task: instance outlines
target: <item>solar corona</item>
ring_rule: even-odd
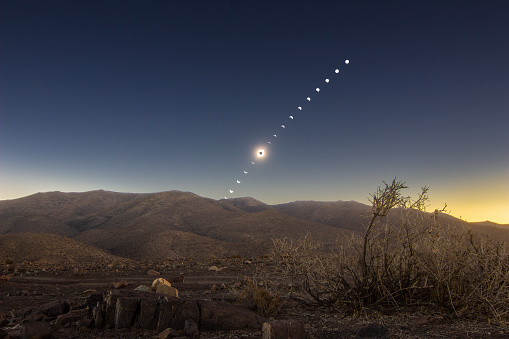
[[[306,105],[311,105],[311,97],[309,96],[305,98],[305,100],[301,106],[297,106],[297,111],[298,109],[299,114],[305,113]],[[255,157],[260,160],[266,156],[266,149],[260,148],[255,151]],[[271,145],[278,137],[277,133],[272,133],[270,138],[266,142],[267,145]],[[288,116],[289,121],[285,122],[287,123],[293,121],[294,119],[298,119],[297,113],[291,113],[293,114]],[[315,87],[315,95],[321,92],[323,88]],[[287,125],[281,123],[279,129],[286,129]],[[324,79],[325,84],[329,84],[332,80],[328,78]],[[339,75],[340,71],[337,67],[334,71],[335,75]],[[236,184],[240,184],[242,182],[238,179],[235,179]],[[348,59],[343,62],[347,65],[351,62]],[[243,170],[244,175],[248,174],[248,170]],[[234,192],[231,188],[228,193],[233,194]],[[253,161],[251,161],[251,166],[257,164]],[[226,196],[225,199],[229,199]]]

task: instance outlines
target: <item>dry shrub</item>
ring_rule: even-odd
[[[257,283],[251,279],[245,278],[244,286],[240,293],[237,296],[237,301],[242,304],[258,313],[263,316],[276,313],[278,311],[282,304],[278,296],[273,294],[266,288],[257,286]]]
[[[407,186],[395,180],[391,184],[373,194],[371,200],[373,205],[371,221],[363,237],[358,235],[337,243],[333,250],[328,252],[319,244],[305,237],[296,242],[286,239],[274,239],[274,255],[283,276],[294,281],[289,295],[305,302],[313,302],[319,305],[340,304],[357,310],[367,307],[397,307],[422,305],[446,309],[456,316],[482,312],[497,318],[509,317],[509,253],[506,245],[476,235],[468,228],[441,224],[439,216],[444,209],[429,213],[425,211],[428,188],[424,187],[416,200],[401,196],[400,191]],[[390,217],[386,217],[392,208]]]

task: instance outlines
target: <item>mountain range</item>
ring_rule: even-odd
[[[319,202],[313,201],[299,201],[276,205],[269,205],[250,197],[216,200],[202,197],[190,192],[173,191],[141,194],[113,192],[99,190],[81,193],[70,193],[54,192],[40,193],[17,199],[0,201],[0,258],[11,258],[16,260],[71,261],[110,260],[122,258],[155,260],[170,258],[224,256],[239,255],[246,257],[269,254],[273,239],[286,237],[295,240],[307,234],[316,240],[325,243],[332,243],[339,237],[345,237],[355,233],[362,234],[370,218],[371,206],[352,201]],[[473,228],[509,241],[509,226],[486,222],[469,224]],[[445,215],[451,223],[468,224],[458,219]]]

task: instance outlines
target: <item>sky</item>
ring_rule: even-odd
[[[269,204],[306,200],[324,201],[353,200],[365,203],[377,187],[396,178],[410,186],[404,193],[415,197],[422,186],[429,186],[430,210],[447,205],[447,212],[468,221],[509,222],[509,1],[476,1],[365,1],[275,0],[59,1],[1,0],[0,11],[0,200],[11,199],[46,191],[80,192],[101,189],[120,192],[190,191],[204,197],[216,199],[249,196]],[[256,158],[257,149],[265,149],[264,158]]]

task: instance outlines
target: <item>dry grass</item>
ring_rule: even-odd
[[[258,284],[251,279],[245,277],[244,285],[237,297],[238,302],[255,311],[261,315],[264,316],[271,314],[274,314],[278,311],[282,304],[278,296],[272,293],[266,288]]]
[[[304,237],[296,242],[286,239],[274,239],[274,253],[283,276],[295,282],[289,294],[303,301],[323,306],[332,305],[341,305],[353,310],[368,308],[423,306],[447,312],[457,317],[482,313],[498,319],[509,317],[509,253],[506,245],[477,235],[467,228],[440,224],[438,216],[442,210],[437,210],[433,213],[425,213],[428,188],[424,188],[416,200],[401,196],[399,191],[406,187],[401,183],[395,181],[373,195],[372,219],[363,236],[355,236],[337,243],[331,251],[327,251],[321,244]],[[393,207],[392,218],[384,218]]]

